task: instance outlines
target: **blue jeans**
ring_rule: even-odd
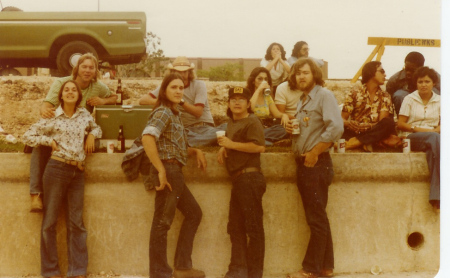
[[[331,184],[334,174],[331,158],[328,152],[320,154],[319,159],[314,167],[308,167],[304,166],[304,157],[296,157],[297,167],[297,186],[301,196],[305,213],[306,220],[310,228],[311,233],[309,242],[304,259],[302,264],[304,269],[309,272],[318,273],[323,269],[334,269],[334,260],[333,245],[330,226],[326,211],[328,196],[328,186]]]
[[[156,191],[155,202],[155,209],[150,236],[149,252],[150,278],[168,278],[172,277],[172,268],[168,265],[167,258],[167,233],[171,226],[175,215],[176,208],[178,208],[185,217],[182,224],[180,231],[176,249],[174,263],[175,269],[183,270],[192,268],[192,261],[191,257],[194,238],[202,217],[202,212],[200,207],[185,183],[181,166],[163,162],[166,172],[166,176],[170,185],[173,187],[171,192],[167,187],[161,191]],[[150,171],[150,175],[154,178],[158,179],[158,173],[152,164]]]
[[[34,147],[32,151],[30,162],[30,194],[43,194],[43,175],[48,161],[51,155],[52,148],[47,146],[37,145],[39,146]]]
[[[216,131],[225,131],[227,127],[227,123],[225,123],[217,127],[209,126],[200,126],[188,127],[186,128],[187,134],[187,139],[190,147],[194,147],[207,146],[218,145]]]
[[[234,278],[259,278],[263,277],[263,272],[265,248],[265,236],[263,222],[263,216],[262,197],[266,190],[266,183],[263,174],[259,172],[243,173],[234,180],[231,195],[229,213],[229,222],[227,228],[230,238],[232,247],[231,250],[231,259],[228,272],[225,277]]]
[[[403,100],[410,92],[400,89],[401,90],[397,90],[392,96],[392,102],[393,102],[396,114],[399,115],[399,113]]]
[[[41,233],[41,245],[40,249],[41,257],[41,275],[45,277],[55,276],[61,274],[58,263],[57,245],[56,236],[56,226],[58,215],[63,205],[65,206],[67,231],[68,267],[67,277],[71,276],[86,275],[88,260],[87,246],[86,245],[87,232],[84,226],[82,217],[84,198],[84,172],[79,170],[76,166],[69,165],[52,159],[50,159],[45,170],[43,179],[44,191],[44,210]]]
[[[379,142],[387,138],[392,134],[396,134],[395,123],[392,117],[387,117],[376,123],[374,127],[367,131],[359,134],[348,128],[344,128],[344,133],[341,138],[348,140],[353,137],[356,137],[361,143],[366,144],[371,144]]]
[[[410,134],[407,138],[411,140],[411,150],[416,151],[422,151],[426,153],[426,157],[431,179],[430,184],[430,191],[429,200],[440,200],[440,134],[435,132],[418,132]]]
[[[285,129],[282,125],[278,124],[275,124],[269,127],[265,128],[264,127],[265,144],[266,146],[270,146],[274,144],[272,143],[275,142],[285,138],[287,134],[286,130]]]

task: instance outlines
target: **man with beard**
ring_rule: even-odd
[[[313,60],[317,65],[318,67],[322,68],[325,62],[321,59],[317,59],[312,57],[309,57],[309,48],[308,44],[304,41],[300,41],[295,44],[293,49],[292,52],[291,57],[289,57],[287,61],[290,66],[291,66],[300,58],[309,58]]]
[[[404,68],[390,77],[386,85],[386,91],[392,96],[392,100],[394,105],[396,114],[399,115],[399,111],[404,98],[412,92],[416,90],[416,84],[413,83],[412,77],[416,69],[424,66],[425,58],[421,53],[417,52],[410,52],[405,58],[404,64]],[[432,91],[440,95],[440,76],[438,73],[438,81]]]
[[[90,53],[86,53],[79,58],[71,76],[56,79],[51,86],[44,101],[41,106],[39,115],[43,118],[50,118],[54,117],[56,108],[59,104],[58,93],[62,85],[69,80],[73,80],[80,88],[82,92],[82,99],[80,106],[86,108],[89,112],[93,112],[93,107],[99,105],[116,104],[116,95],[112,95],[108,87],[103,83],[97,80],[99,74],[97,58]],[[43,208],[41,194],[43,193],[42,178],[46,165],[51,154],[52,148],[42,145],[33,148],[30,164],[30,184],[31,206],[31,212],[41,212]]]
[[[311,59],[303,58],[293,64],[288,82],[290,86],[294,86],[302,93],[294,117],[299,120],[300,134],[293,134],[292,146],[297,166],[297,186],[301,196],[307,222],[311,232],[310,239],[302,265],[303,269],[297,272],[289,274],[287,278],[302,278],[333,277],[334,257],[332,238],[329,221],[327,216],[326,209],[328,198],[328,187],[331,183],[334,174],[329,149],[341,137],[344,127],[337,101],[333,93],[323,87],[324,83],[321,71]],[[292,120],[287,126],[287,132],[292,133]]]

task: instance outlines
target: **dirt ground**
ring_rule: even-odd
[[[54,77],[38,76],[20,77],[13,76],[9,77],[0,77],[0,127],[7,133],[11,134],[20,140],[22,134],[35,122],[39,119],[39,108],[55,78]],[[208,98],[212,113],[216,121],[220,121],[226,118],[227,91],[232,86],[245,86],[245,82],[218,82],[206,81],[208,93]],[[155,89],[161,82],[161,80],[133,79],[122,80],[124,93],[124,104],[129,104],[138,105],[138,101],[141,96]],[[326,81],[326,87],[334,92],[339,103],[343,102],[345,92],[349,90],[353,85],[348,81],[329,81]],[[102,80],[114,93],[117,86],[117,80]]]

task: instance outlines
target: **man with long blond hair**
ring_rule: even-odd
[[[73,80],[81,88],[82,94],[81,107],[85,107],[91,113],[94,106],[112,104],[116,104],[116,96],[112,95],[108,87],[103,83],[97,80],[99,74],[97,57],[90,53],[86,53],[80,57],[70,76],[59,78],[53,82],[46,97],[41,106],[39,115],[43,118],[50,118],[54,117],[56,108],[59,104],[58,93],[62,85],[69,80]],[[32,152],[30,166],[30,184],[31,206],[31,212],[41,212],[43,208],[42,201],[42,196],[43,191],[42,184],[42,176],[48,160],[51,154],[51,148],[44,146],[36,146]]]

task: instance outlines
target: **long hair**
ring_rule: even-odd
[[[274,42],[268,47],[266,51],[265,58],[267,61],[272,60],[273,60],[273,58],[271,52],[272,48],[274,45],[278,45],[280,49],[281,53],[281,56],[282,60],[286,60],[285,54],[286,56],[286,52],[281,44]]]
[[[299,70],[306,64],[308,64],[309,65],[316,85],[324,86],[325,83],[322,78],[322,73],[321,69],[317,66],[315,62],[308,58],[300,58],[292,65],[288,78],[288,83],[291,90],[297,90],[297,86],[296,75]]]
[[[197,78],[195,73],[194,69],[190,69],[188,74],[188,80],[191,82]],[[171,68],[170,73],[178,73],[178,71],[174,69],[172,69]]]
[[[155,104],[155,108],[160,106],[162,105],[167,107],[171,109],[174,114],[178,116],[179,112],[176,107],[167,97],[167,88],[172,81],[178,79],[182,81],[183,81],[182,76],[177,73],[169,73],[169,74],[165,76],[161,84],[159,94],[157,100]]]
[[[64,107],[64,101],[62,97],[62,94],[66,85],[66,84],[71,83],[75,84],[78,94],[78,98],[75,105],[75,111],[80,104],[83,98],[81,90],[77,83],[73,80],[67,80],[67,81],[63,83],[58,93],[58,99],[60,103],[61,106]]]
[[[366,84],[370,79],[376,75],[377,69],[381,64],[381,62],[377,61],[370,61],[363,66],[362,73],[362,79],[361,83],[364,84]]]
[[[301,49],[303,45],[308,44],[304,41],[300,41],[295,44],[293,49],[292,52],[291,56],[298,58],[298,54]]]
[[[79,67],[85,60],[89,60],[89,59],[93,61],[95,68],[95,74],[93,80],[93,81],[97,81],[98,78],[100,74],[98,67],[98,61],[96,57],[91,53],[85,53],[78,59],[77,63],[73,69],[72,72],[72,77],[74,80],[76,79],[78,75]]]
[[[269,71],[264,67],[257,67],[253,69],[248,78],[246,87],[252,94],[256,91],[255,82],[257,76],[262,72],[266,73],[266,74],[268,78],[268,83],[271,88],[272,86],[272,79]]]

